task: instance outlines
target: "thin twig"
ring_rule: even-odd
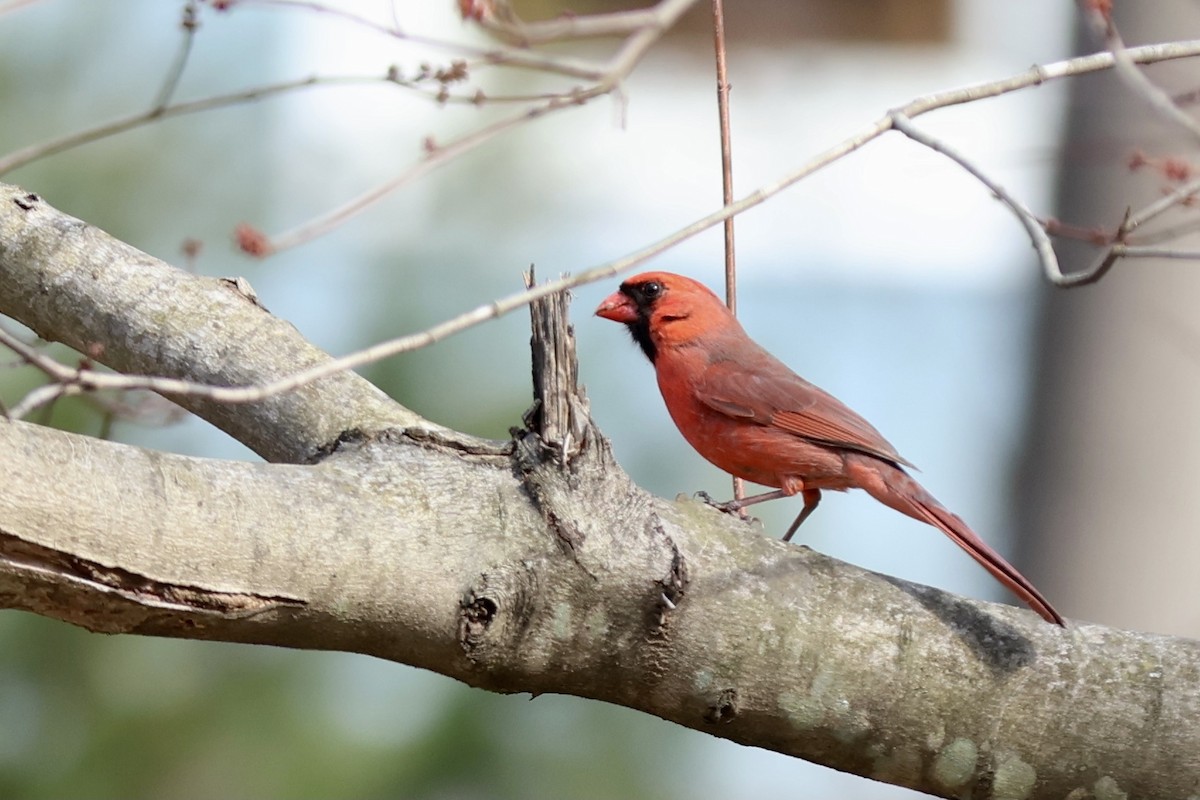
[[[311,87],[388,82],[393,82],[385,75],[374,76],[308,77],[175,104],[161,109],[155,108],[105,123],[55,139],[12,152],[0,159],[0,176],[37,160],[85,144],[89,143],[163,119],[225,107]]]
[[[907,116],[900,112],[892,112],[891,117],[892,127],[917,142],[948,157],[990,189],[993,194],[1010,209],[1022,224],[1033,243],[1043,268],[1049,280],[1059,286],[1070,285],[1082,277],[1075,275],[1063,275],[1050,238],[1036,216],[1024,205],[999,184],[984,173],[980,167],[947,143],[918,129]]]
[[[651,23],[632,34],[623,46],[609,63],[608,76],[602,80],[597,88],[608,91],[616,87],[633,69],[653,44],[668,30],[675,25],[678,20],[697,0],[662,0],[654,9],[654,18]]]
[[[979,83],[956,89],[933,93],[914,100],[900,109],[912,119],[930,110],[998,96],[1052,80],[1092,73],[1113,68],[1115,61],[1115,55],[1108,50],[1038,66],[1004,79]],[[1157,63],[1200,55],[1200,40],[1184,40],[1126,48],[1125,52],[1134,64]]]
[[[1153,83],[1136,66],[1115,24],[1110,11],[1100,11],[1089,2],[1082,2],[1086,17],[1114,57],[1116,74],[1139,96],[1145,100],[1155,112],[1191,133],[1195,138],[1200,139],[1200,123],[1182,110],[1165,91]]]
[[[728,81],[723,3],[719,0],[712,0],[712,13],[714,36],[714,43],[722,174],[723,205],[728,206],[734,201],[732,165],[732,152],[729,101],[730,86]],[[737,283],[734,229],[735,218],[731,216],[725,219],[723,224],[724,240],[724,261],[726,302],[731,312],[736,316],[737,304]],[[745,495],[744,480],[735,476],[731,479],[734,500],[742,500]],[[744,517],[748,513],[742,508],[740,514]]]
[[[1192,250],[1180,250],[1169,248],[1123,245],[1119,244],[1113,246],[1113,250],[1118,256],[1132,258],[1155,258],[1189,260],[1200,260],[1200,251]]]
[[[480,25],[493,34],[511,43],[523,46],[579,39],[629,36],[635,32],[663,25],[664,16],[678,17],[671,5],[682,5],[684,11],[698,0],[684,0],[678,3],[661,2],[655,7],[589,15],[563,15],[553,19],[529,23],[515,18],[508,19],[486,16],[480,20]]]
[[[191,54],[196,32],[199,25],[196,0],[189,0],[185,5],[181,22],[183,30],[183,41],[152,108],[154,112],[161,113],[169,104],[178,86]]]
[[[405,32],[398,24],[383,25],[349,11],[306,0],[240,0],[229,6],[230,10],[238,6],[252,5],[295,9],[320,13],[339,18],[377,33],[409,43],[431,47],[462,55],[471,55],[485,63],[520,67],[587,80],[598,80],[603,76],[604,68],[591,62],[533,52],[526,49],[502,47],[483,47]]]
[[[1107,274],[1120,258],[1130,230],[1131,209],[1127,208],[1123,217],[1115,232],[1108,236],[1109,247],[1096,258],[1092,265],[1073,274],[1076,278],[1070,283],[1058,284],[1063,286],[1072,287],[1081,286],[1095,283]]]
[[[1079,271],[1063,274],[1045,225],[1031,210],[985,173],[974,162],[945,142],[919,129],[902,113],[892,112],[892,126],[913,140],[948,157],[986,186],[1002,203],[1010,209],[1025,229],[1033,244],[1047,279],[1057,287],[1072,288],[1095,283],[1107,273],[1121,256],[1130,254],[1131,249],[1124,243],[1130,229],[1130,215],[1128,211],[1111,240],[1116,243],[1099,257],[1095,264]],[[1131,248],[1148,254],[1151,248]]]
[[[1130,217],[1129,228],[1133,230],[1145,224],[1166,211],[1190,200],[1200,193],[1200,179],[1183,185],[1156,201]]]
[[[723,205],[730,205],[733,201],[732,149],[729,104],[730,86],[728,82],[723,5],[722,0],[712,0],[717,93],[722,173]],[[734,217],[729,217],[724,222],[724,254],[726,301],[730,310],[736,315],[736,266],[734,228]]]
[[[1135,236],[1128,237],[1129,243],[1144,246],[1159,245],[1165,242],[1170,242],[1195,233],[1200,229],[1200,219],[1193,218],[1185,222],[1151,231],[1144,231]]]
[[[353,85],[390,84],[423,94],[438,102],[479,106],[484,103],[543,102],[572,96],[568,94],[545,94],[488,96],[478,92],[471,94],[447,94],[443,89],[422,85],[424,79],[407,80],[390,70],[382,75],[313,76],[150,109],[12,152],[0,159],[0,176],[34,161],[168,118],[251,102],[302,89]]]

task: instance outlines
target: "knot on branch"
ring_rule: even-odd
[[[506,686],[513,676],[521,674],[520,664],[531,648],[537,648],[537,620],[545,611],[540,599],[546,588],[539,579],[539,573],[547,569],[545,562],[537,559],[526,559],[515,563],[498,565],[479,575],[467,589],[460,600],[458,620],[458,642],[466,657],[478,674],[478,685],[496,688]]]
[[[704,721],[715,724],[719,723],[726,724],[733,721],[739,715],[739,697],[737,688],[725,688],[711,702],[704,714]]]

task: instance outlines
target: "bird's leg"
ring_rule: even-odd
[[[821,498],[820,490],[814,489],[803,490],[804,507],[800,513],[782,538],[782,541],[788,542],[796,531],[818,506]]]
[[[797,493],[797,488],[804,499],[804,507],[800,513],[782,537],[782,541],[789,542],[794,534],[807,518],[816,510],[821,498],[821,492],[817,489],[800,489],[795,485],[791,485],[792,491],[782,489],[751,496],[739,500],[735,499],[724,503],[715,501],[704,491],[695,494],[707,504],[726,513],[736,513],[742,509],[759,503],[791,496]]]
[[[746,507],[770,500],[779,499],[790,495],[783,490],[777,490],[740,499],[736,499],[726,502],[720,502],[713,500],[705,491],[697,492],[696,496],[712,507],[727,513],[735,513]]]

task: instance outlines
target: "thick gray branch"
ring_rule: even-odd
[[[1081,625],[1060,629],[1021,609],[973,602],[862,570],[769,538],[698,503],[656,501],[629,483],[592,427],[579,431],[578,403],[553,427],[572,431],[573,447],[547,447],[536,433],[519,432],[512,443],[485,443],[423,424],[350,376],[257,406],[200,409],[273,456],[297,461],[322,451],[320,463],[304,466],[215,462],[161,454],[0,419],[0,605],[64,619],[92,629],[363,652],[428,669],[499,692],[566,693],[618,703],[716,735],[947,797],[1045,798],[1132,797],[1185,798],[1200,794],[1200,643]],[[44,334],[81,346],[98,340],[136,370],[177,374],[276,374],[318,354],[285,325],[213,281],[187,276],[48,212],[17,208],[25,222],[16,221],[0,199],[0,301]],[[190,325],[150,321],[134,300],[150,294],[160,319],[207,303]],[[267,353],[239,342],[254,330],[284,342]],[[31,229],[46,225],[70,228],[57,235]],[[137,345],[151,328],[163,339]]]
[[[655,501],[627,483],[601,446],[585,450],[564,475],[555,461],[537,461],[537,442],[525,436],[512,454],[470,451],[392,436],[350,447],[313,467],[224,463],[154,453],[18,423],[0,423],[0,602],[105,631],[208,638],[367,653],[427,668],[494,691],[567,693],[618,703],[727,738],[950,797],[1067,797],[1071,791],[1113,785],[1135,797],[1187,798],[1200,774],[1200,644],[1081,625],[1062,630],[1014,607],[979,604],[859,570],[762,535],[697,503]]]
[[[234,281],[193,276],[133,248],[98,229],[65,214],[15,186],[0,184],[0,312],[25,324],[44,339],[64,343],[121,372],[189,379],[218,386],[260,384],[328,360],[328,355],[309,343],[290,323],[272,315],[240,291]],[[195,397],[174,398],[179,404],[216,425],[269,460],[303,463],[353,429],[368,431],[428,423],[400,406],[355,373],[340,373],[284,395],[253,404],[232,405]]]

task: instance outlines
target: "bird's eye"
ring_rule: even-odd
[[[652,300],[660,296],[663,291],[662,285],[656,281],[650,281],[641,286],[642,293],[646,299]]]

